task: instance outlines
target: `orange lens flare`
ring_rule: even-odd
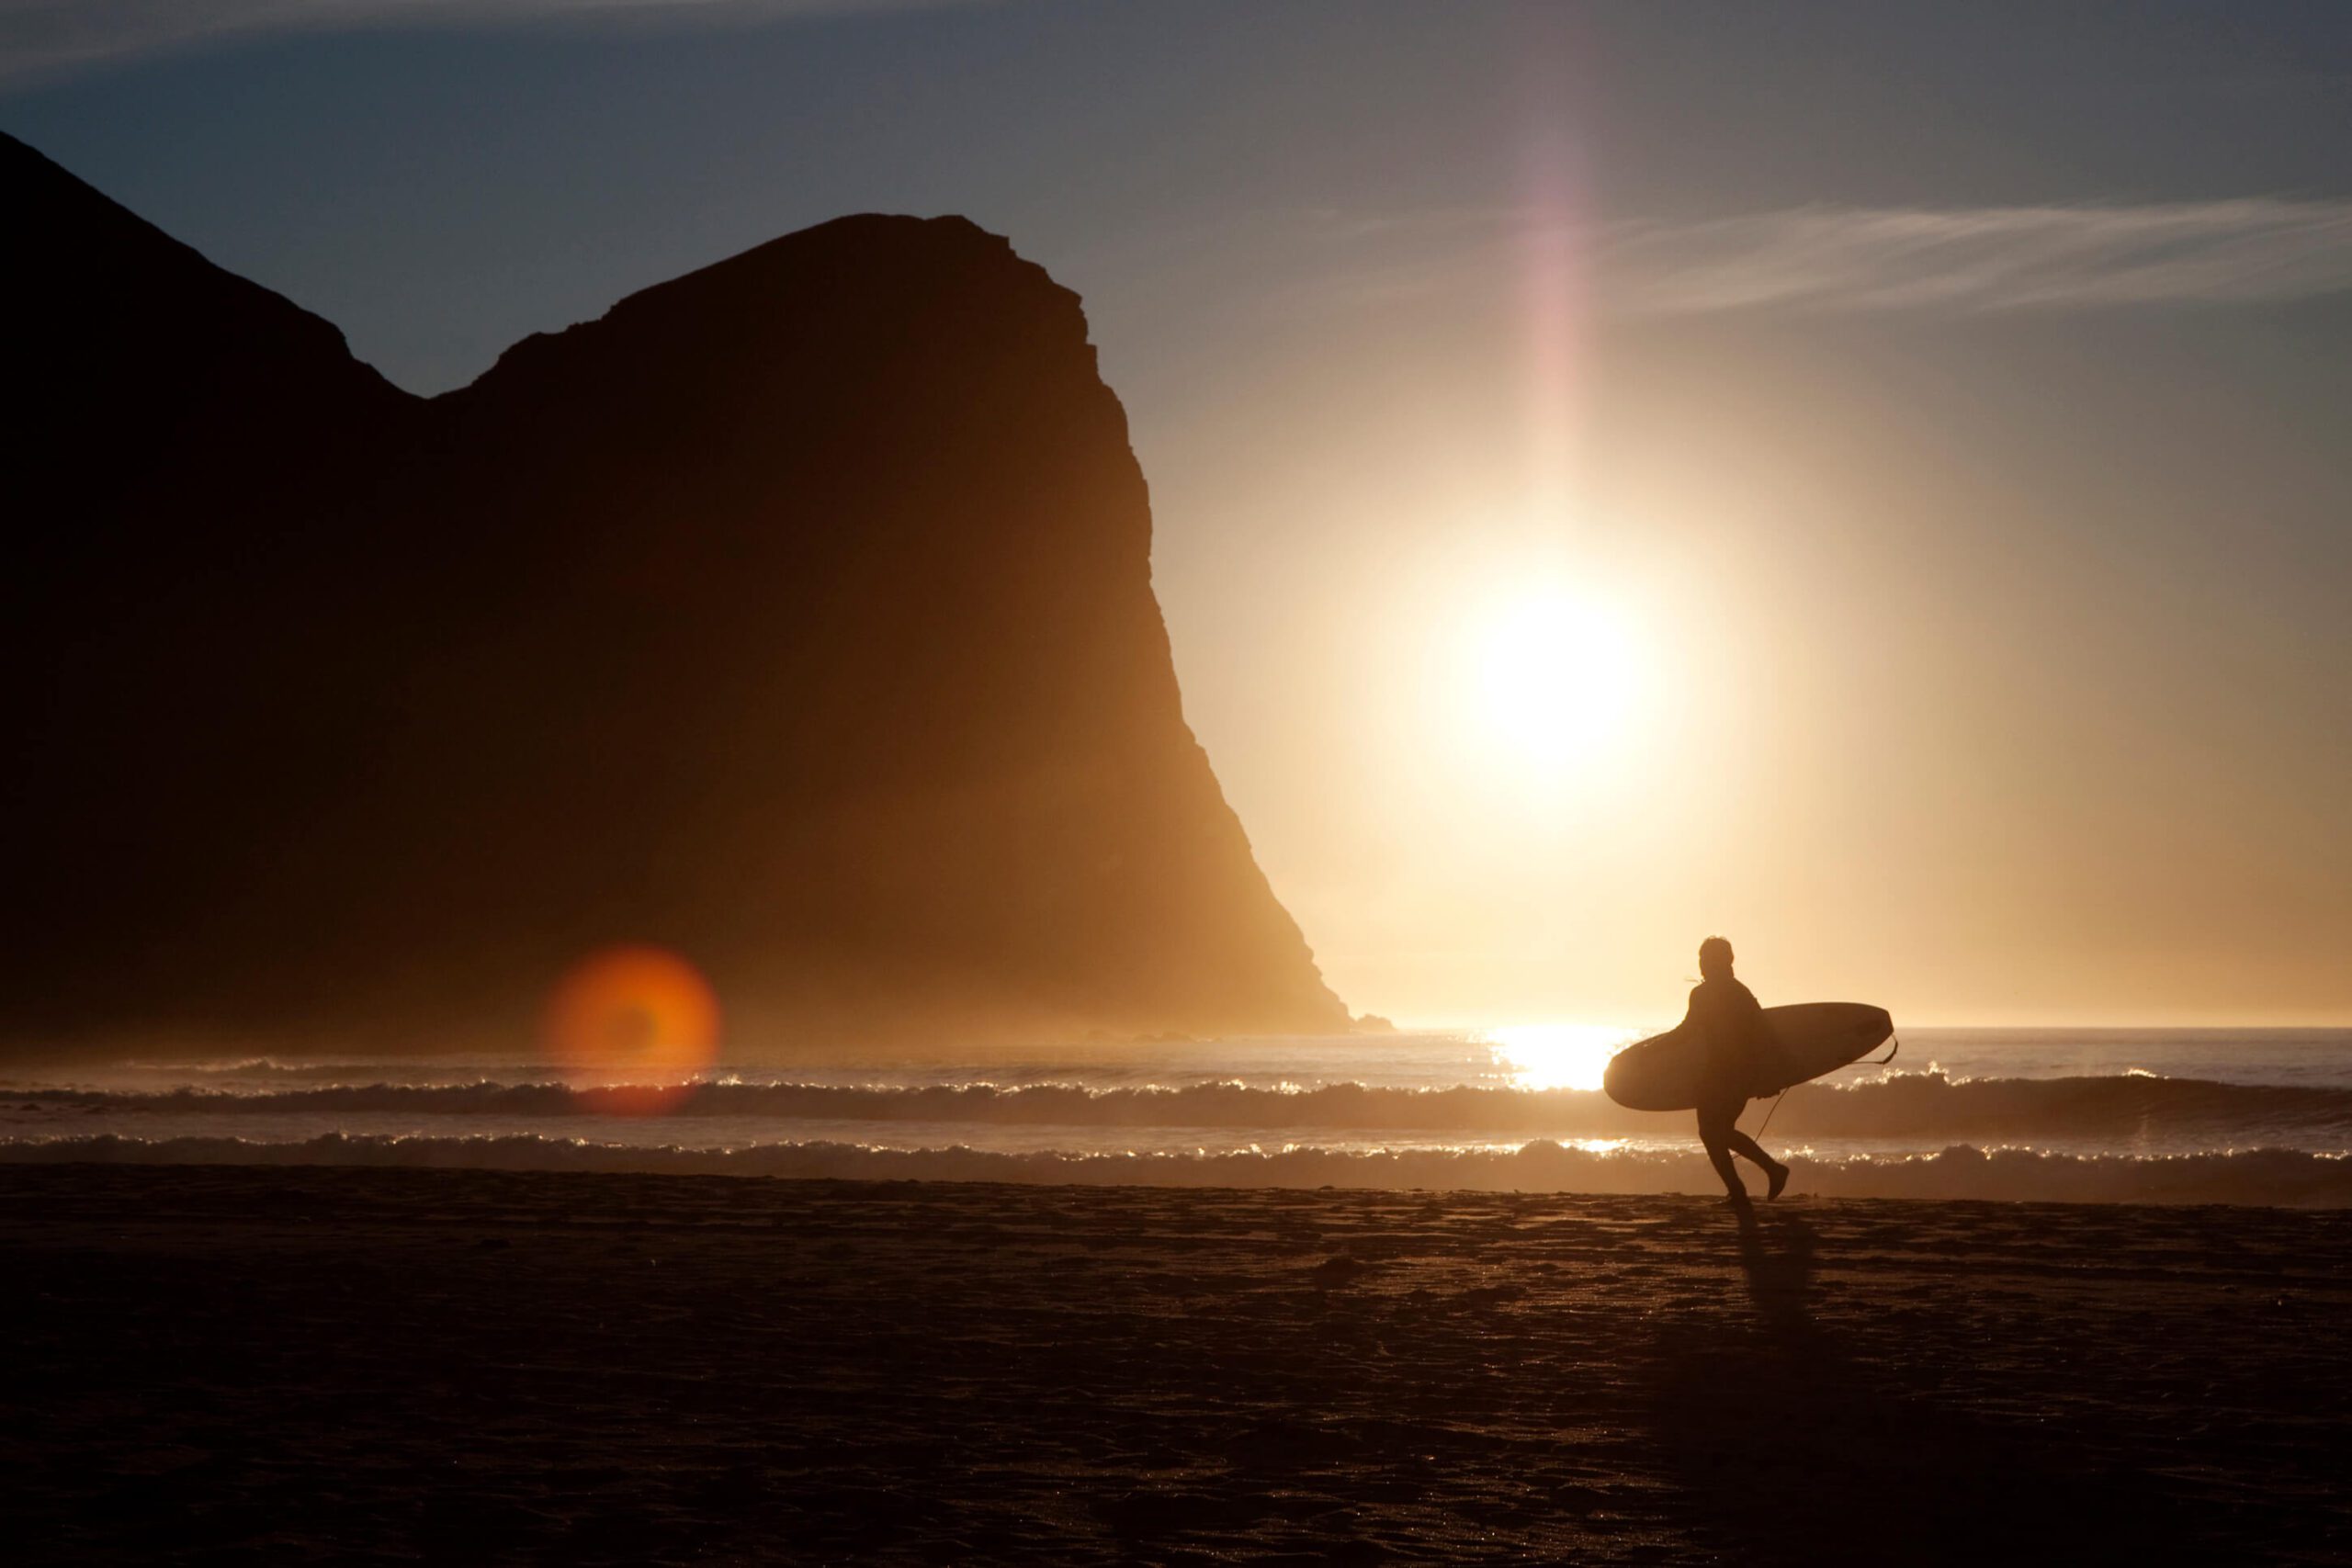
[[[618,946],[595,953],[574,966],[555,987],[546,1010],[545,1035],[548,1055],[571,1083],[582,1108],[603,1115],[655,1116],[673,1109],[695,1090],[696,1076],[713,1063],[718,1040],[719,1010],[715,992],[695,967],[675,953],[652,946]]]

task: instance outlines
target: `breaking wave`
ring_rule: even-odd
[[[1214,1127],[1245,1132],[1421,1130],[1569,1138],[1655,1134],[1664,1125],[1656,1114],[1627,1111],[1595,1091],[1487,1088],[1412,1089],[1344,1084],[1307,1089],[1272,1089],[1224,1082],[1176,1088],[1090,1089],[1069,1085],[880,1087],[724,1082],[701,1083],[669,1110],[671,1116],[1082,1127]],[[1996,1142],[2059,1138],[2115,1142],[2158,1136],[2235,1147],[2266,1145],[2352,1148],[2352,1089],[2238,1084],[2154,1076],[1954,1079],[1931,1072],[1795,1089],[1775,1112],[1774,1131],[1791,1137],[1960,1139]],[[135,1113],[477,1116],[525,1119],[627,1110],[630,1089],[486,1081],[469,1084],[109,1091],[85,1089],[28,1089],[0,1092],[0,1108]]]
[[[892,1150],[833,1142],[784,1142],[726,1150],[632,1145],[526,1134],[486,1137],[328,1135],[276,1143],[228,1137],[70,1137],[0,1140],[0,1162],[390,1167],[721,1175],[798,1179],[961,1180],[1060,1184],[1544,1190],[1613,1193],[1717,1190],[1713,1174],[1696,1154],[1589,1152],[1538,1139],[1513,1152],[1420,1150],[1362,1152],[1307,1147],[1212,1155],[1002,1153],[965,1148]],[[1822,1196],[2352,1207],[2352,1158],[2272,1148],[2164,1156],[2081,1156],[1961,1145],[1932,1155],[1792,1159],[1795,1191]]]

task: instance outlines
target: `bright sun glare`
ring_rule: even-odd
[[[1482,617],[1473,631],[1470,674],[1477,716],[1487,732],[1528,763],[1552,768],[1585,761],[1604,753],[1621,739],[1645,694],[1640,646],[1627,619],[1610,605],[1562,584],[1547,581],[1522,586]]]
[[[1487,1037],[1498,1066],[1510,1074],[1514,1088],[1599,1090],[1609,1060],[1634,1037],[1624,1030],[1602,1026],[1553,1023],[1508,1026],[1488,1031]]]

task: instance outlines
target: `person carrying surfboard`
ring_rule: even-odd
[[[1768,1173],[1768,1201],[1781,1195],[1790,1177],[1790,1168],[1773,1158],[1736,1125],[1755,1089],[1770,1077],[1774,1044],[1759,1002],[1733,972],[1734,953],[1730,942],[1714,935],[1702,942],[1698,953],[1702,980],[1690,994],[1684,1027],[1699,1034],[1706,1043],[1709,1070],[1697,1110],[1698,1131],[1710,1160],[1727,1188],[1727,1200],[1737,1206],[1750,1201],[1732,1157],[1736,1153]]]

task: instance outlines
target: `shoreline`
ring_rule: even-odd
[[[151,1139],[113,1134],[0,1140],[0,1168],[390,1169],[669,1177],[1186,1190],[1718,1197],[1721,1188],[1695,1141],[1668,1150],[1591,1150],[1537,1137],[1513,1147],[1351,1149],[1287,1143],[1239,1151],[1084,1153],[980,1149],[963,1145],[903,1148],[822,1139],[725,1147],[596,1142],[537,1133],[452,1134],[332,1133],[287,1141],[187,1134]],[[1818,1157],[1799,1145],[1780,1145],[1795,1174],[1791,1196],[1821,1200],[1892,1199],[1925,1201],[2047,1202],[2352,1212],[2352,1156],[2278,1147],[2159,1155],[2075,1154],[1956,1144],[1931,1154]]]
[[[706,1177],[313,1168],[44,1166],[0,1168],[0,1261],[18,1370],[0,1399],[0,1473],[28,1559],[66,1562],[160,1561],[232,1552],[280,1561],[473,1560],[542,1555],[571,1561],[1465,1561],[1982,1562],[1985,1555],[2200,1561],[2318,1559],[2352,1550],[2352,1505],[2334,1476],[2352,1417],[2332,1395],[2352,1369],[2352,1214],[2331,1211],[1814,1199],[1763,1206],[1745,1227],[1720,1202],[1679,1197],[750,1180]]]

